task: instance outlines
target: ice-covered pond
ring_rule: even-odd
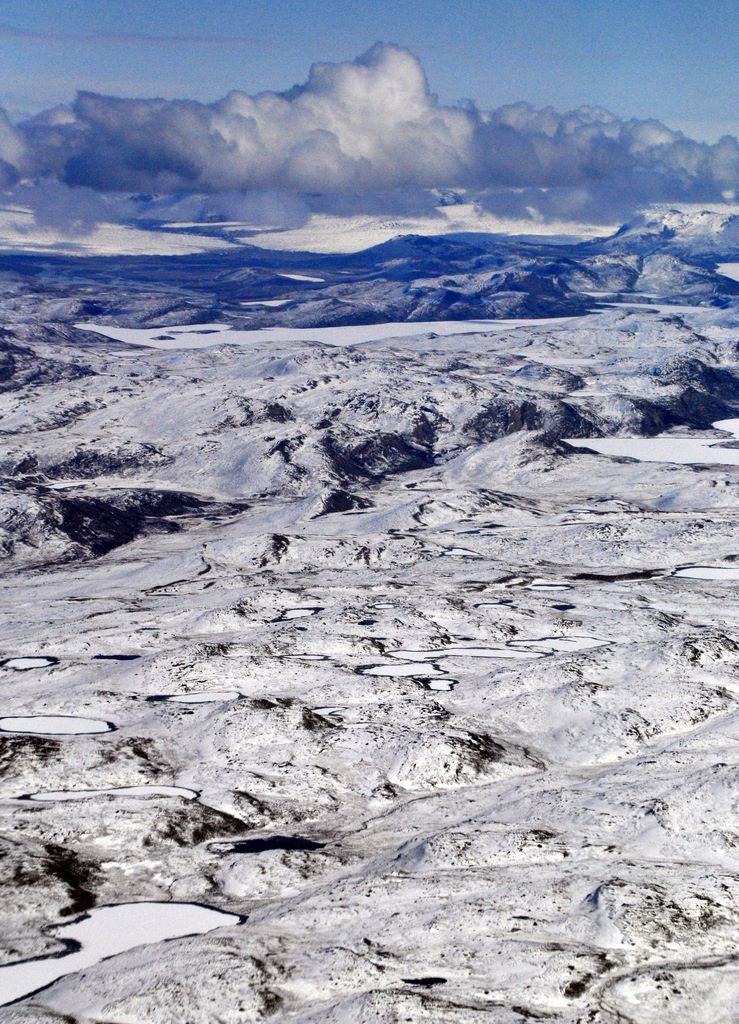
[[[431,650],[417,650],[401,649],[388,652],[388,656],[406,661],[423,663],[449,657],[508,659],[535,658],[543,656],[537,652],[531,652],[518,650],[505,646],[479,646],[447,645],[449,646]]]
[[[440,676],[444,675],[443,671],[435,665],[426,663],[421,666],[417,663],[409,664],[392,663],[388,664],[376,664],[358,667],[357,671],[360,675],[382,677],[397,678],[411,676],[428,676],[435,675]]]
[[[52,929],[52,933],[66,945],[68,952],[59,956],[49,956],[0,966],[0,1005],[7,1005],[48,986],[60,978],[87,968],[105,959],[139,946],[187,936],[204,934],[218,928],[236,925],[244,920],[240,916],[197,904],[183,903],[138,902],[95,908],[78,920]]]
[[[145,785],[91,789],[45,791],[33,793],[26,795],[22,799],[38,802],[56,802],[79,801],[104,796],[141,798],[164,797],[176,797],[190,800],[195,799],[200,795],[197,791],[183,787],[151,784]]]
[[[54,657],[44,656],[27,656],[25,657],[14,657],[6,659],[0,662],[0,667],[12,669],[18,671],[26,671],[49,667],[58,664],[58,659]]]
[[[151,701],[184,704],[203,704],[221,702],[231,702],[242,698],[243,694],[237,690],[219,690],[194,691],[189,693],[163,695],[158,695],[147,699]]]
[[[739,417],[713,422],[713,427],[734,436],[730,438],[704,438],[668,436],[648,437],[574,438],[562,439],[572,447],[591,450],[608,456],[630,458],[638,461],[674,463],[693,465],[739,465],[739,446],[731,447],[731,441],[739,441]]]
[[[452,690],[457,681],[444,678],[446,674],[436,663],[443,659],[454,658],[516,660],[532,660],[564,652],[583,652],[606,645],[608,641],[596,637],[574,635],[511,640],[499,645],[463,644],[449,644],[433,649],[398,649],[386,652],[386,657],[394,659],[394,662],[359,667],[357,671],[360,675],[383,677],[436,677],[435,684],[429,681],[428,688]]]
[[[739,563],[735,564],[719,566],[705,566],[695,565],[687,566],[676,569],[672,575],[678,578],[682,578],[700,580],[723,581],[739,581]]]
[[[457,680],[446,678],[432,678],[424,681],[423,684],[424,689],[437,692],[451,692],[458,684]]]
[[[585,651],[605,645],[607,641],[594,637],[573,634],[566,636],[555,636],[530,639],[520,639],[508,641],[502,646],[490,646],[451,644],[432,650],[413,650],[401,649],[388,652],[388,656],[406,661],[417,662],[435,661],[440,658],[456,657],[471,658],[513,659],[520,658],[535,658],[550,654],[566,651]]]
[[[536,579],[526,586],[526,589],[534,591],[543,591],[543,592],[568,590],[572,589],[572,585],[565,581]]]
[[[301,606],[284,609],[278,617],[272,621],[278,622],[283,621],[290,621],[296,619],[312,617],[320,613],[324,609],[319,606]]]
[[[102,720],[83,717],[62,715],[30,715],[28,716],[9,716],[0,718],[0,731],[36,735],[83,735],[98,734],[113,731],[117,728],[113,723]]]
[[[517,640],[509,641],[509,647],[550,653],[557,653],[571,651],[586,651],[607,645],[608,641],[593,637],[582,635],[570,635],[558,637],[554,636],[531,640]]]

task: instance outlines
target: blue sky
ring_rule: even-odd
[[[737,102],[739,4],[734,0],[599,0],[421,0],[376,0],[372,3],[329,0],[219,0],[188,4],[180,0],[0,0],[0,102],[15,118],[72,98],[77,87],[119,95],[181,97],[212,100],[235,88],[250,92],[285,88],[304,79],[311,62],[343,60],[358,55],[378,39],[400,43],[419,55],[435,91],[445,103],[471,97],[483,108],[521,99],[566,110],[584,103],[604,106],[623,116],[655,117],[704,139],[739,130]]]

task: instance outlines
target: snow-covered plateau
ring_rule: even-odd
[[[174,252],[143,255],[127,235],[123,252],[0,251],[0,550],[3,556],[0,740],[1,1024],[359,1024],[373,1022],[613,1024],[735,1024],[739,983],[737,788],[739,317],[736,216],[668,210],[605,237],[577,243],[486,235],[398,235],[360,252],[296,252],[183,229]]]

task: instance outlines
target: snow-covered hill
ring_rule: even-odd
[[[665,252],[697,257],[707,256],[736,255],[739,250],[739,205],[727,204],[722,208],[683,207],[679,209],[667,208],[656,208],[624,226],[610,239],[604,243],[604,248],[646,254]]]

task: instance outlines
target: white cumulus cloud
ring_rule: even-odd
[[[16,126],[0,115],[0,186],[26,179],[51,179],[72,187],[117,192],[229,194],[230,209],[239,205],[234,195],[268,195],[282,194],[357,197],[360,204],[374,194],[417,194],[427,188],[474,188],[492,211],[517,214],[533,210],[540,216],[587,216],[604,219],[651,201],[714,201],[739,188],[739,143],[729,135],[712,145],[696,141],[655,121],[622,120],[599,108],[585,107],[565,113],[515,103],[492,111],[441,105],[431,92],[422,65],[412,53],[395,45],[377,44],[353,62],[314,64],[306,82],[283,93],[265,92],[252,96],[236,91],[211,104],[188,100],[128,99],[81,92],[70,107],[55,108]]]

